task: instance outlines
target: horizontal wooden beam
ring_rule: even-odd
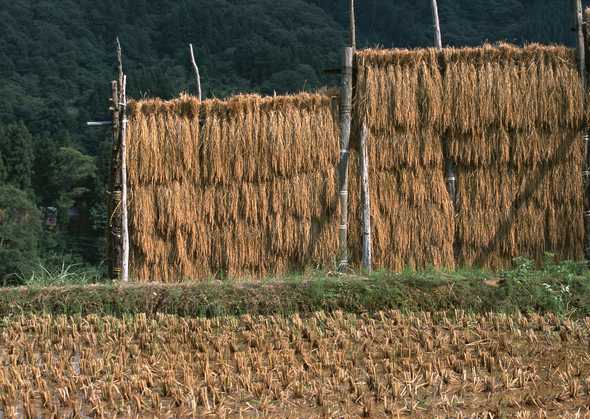
[[[88,127],[89,126],[109,126],[113,124],[112,121],[90,121],[86,123]]]

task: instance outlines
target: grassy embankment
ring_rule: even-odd
[[[184,316],[216,316],[220,315],[309,313],[322,310],[329,311],[340,310],[354,313],[371,312],[388,309],[399,309],[403,311],[435,311],[459,309],[474,313],[491,312],[550,312],[565,316],[581,317],[590,315],[590,273],[583,264],[568,262],[557,264],[549,262],[540,270],[534,268],[532,263],[525,259],[518,259],[514,269],[497,274],[471,270],[448,273],[435,271],[394,273],[380,272],[369,276],[351,275],[342,276],[316,272],[279,279],[271,279],[264,281],[211,281],[198,283],[168,284],[124,284],[108,283],[52,286],[30,285],[26,287],[0,289],[0,316],[34,313],[69,314],[105,314],[109,315],[166,313]]]

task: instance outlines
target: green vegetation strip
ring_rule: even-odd
[[[320,310],[339,310],[358,313],[398,308],[403,311],[433,311],[461,309],[470,312],[552,312],[558,315],[580,317],[590,315],[590,274],[576,265],[553,265],[548,269],[536,272],[525,259],[515,270],[496,275],[483,272],[467,272],[447,273],[435,272],[394,274],[390,273],[379,273],[369,276],[335,276],[315,274],[284,279],[253,282],[216,281],[178,284],[128,284],[67,285],[58,287],[43,287],[35,286],[0,289],[0,317],[28,313],[73,314],[105,314],[109,315],[169,313],[184,316],[217,316],[222,315],[307,313]]]

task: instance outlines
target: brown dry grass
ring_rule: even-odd
[[[508,316],[499,314],[471,315],[463,312],[402,314],[398,311],[384,311],[370,316],[319,312],[309,316],[245,316],[238,318],[194,319],[163,315],[149,317],[144,315],[122,318],[92,316],[82,317],[46,316],[18,317],[5,320],[0,331],[0,417],[150,417],[165,418],[262,416],[267,417],[458,417],[514,417],[518,418],[587,417],[590,388],[589,319],[575,321],[537,314]]]
[[[132,241],[134,245],[133,264],[135,275],[140,281],[157,280],[172,282],[187,278],[199,279],[222,272],[231,276],[275,274],[312,265],[329,265],[337,247],[335,231],[336,199],[336,167],[338,156],[337,110],[332,96],[317,94],[302,94],[294,96],[264,98],[257,96],[238,96],[227,101],[209,100],[202,103],[190,96],[167,102],[152,99],[131,104],[129,167],[130,173]]]

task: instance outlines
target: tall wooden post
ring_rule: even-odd
[[[127,76],[123,73],[121,45],[117,37],[118,80],[112,82],[112,93],[111,104],[113,136],[110,189],[109,216],[109,272],[111,279],[127,282],[129,277],[129,245],[127,195],[127,163],[126,159],[127,113],[127,99],[126,92]]]
[[[121,227],[120,221],[121,197],[120,142],[119,144],[120,134],[119,100],[118,81],[112,81],[111,85],[112,91],[111,103],[112,125],[112,147],[109,202],[109,216],[108,225],[109,229],[108,238],[109,262],[109,277],[113,280],[119,280],[121,275],[122,258]]]
[[[119,129],[119,140],[120,180],[121,178],[120,189],[121,198],[120,207],[120,231],[121,261],[119,266],[121,271],[121,275],[120,279],[124,282],[128,282],[129,276],[128,268],[129,264],[129,246],[128,223],[127,194],[127,173],[126,150],[126,140],[128,119],[127,118],[127,99],[126,92],[127,76],[124,74],[122,60],[122,50],[118,37],[117,39],[118,77],[118,90],[119,94],[118,103]]]
[[[434,23],[435,35],[435,46],[440,50],[442,50],[442,38],[441,34],[439,17],[438,10],[437,0],[431,0],[432,6],[432,10]]]
[[[122,271],[121,280],[128,283],[129,277],[129,243],[128,220],[128,209],[127,205],[128,201],[127,186],[127,167],[126,144],[127,127],[128,123],[127,112],[127,99],[126,92],[127,76],[123,74],[122,81],[120,88],[120,95],[121,99],[120,104],[121,130],[120,128],[121,178],[121,210],[122,258]]]
[[[443,137],[443,151],[445,167],[445,173],[448,192],[454,205],[456,205],[456,176],[454,164],[448,157],[449,152],[448,149],[448,140]],[[435,47],[442,53],[443,49],[442,40],[437,0],[431,0],[433,20],[434,30],[434,35]]]
[[[349,177],[348,173],[349,149],[352,120],[353,76],[353,69],[354,53],[356,44],[355,27],[354,0],[349,0],[349,36],[348,38],[349,46],[345,47],[343,51],[341,99],[341,120],[340,159],[338,171],[339,187],[339,205],[340,209],[339,226],[339,247],[338,270],[343,271],[347,269],[349,261],[348,250],[348,183]]]
[[[363,244],[362,265],[364,270],[368,273],[372,273],[372,243],[371,220],[371,212],[369,182],[369,167],[368,144],[368,129],[367,122],[363,120],[360,135],[360,152],[359,165],[361,172],[361,191],[362,213],[362,228]]]
[[[353,0],[349,0],[349,46],[350,46],[354,49],[356,49],[356,24],[355,5],[355,1]]]

